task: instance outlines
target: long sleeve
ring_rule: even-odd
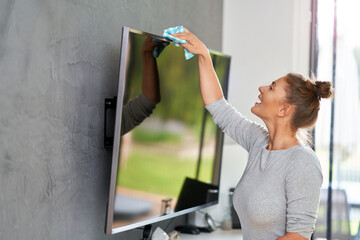
[[[241,114],[233,107],[223,98],[218,100],[207,105],[206,108],[209,111],[213,118],[215,123],[228,135],[243,147],[249,152],[254,145],[262,143],[267,139],[268,135],[268,131],[262,126],[248,119]]]
[[[141,123],[144,119],[151,115],[152,112],[155,108],[157,103],[149,99],[144,95],[142,94],[132,99],[126,104],[124,106],[122,110],[121,136],[122,135],[123,135],[130,131],[135,127]]]
[[[286,232],[295,232],[309,239],[315,228],[315,225],[319,203],[320,190],[323,179],[320,164],[315,154],[310,148],[306,153],[298,154],[292,157],[290,168],[286,178],[286,191],[287,207],[286,216],[287,220],[286,227]]]

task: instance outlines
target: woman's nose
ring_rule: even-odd
[[[259,89],[260,93],[263,93],[263,86],[260,86]]]

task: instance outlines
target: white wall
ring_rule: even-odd
[[[268,84],[289,72],[298,72],[307,75],[309,62],[310,42],[311,0],[224,0],[223,13],[223,41],[222,51],[232,56],[229,90],[229,102],[235,106],[240,112],[251,119],[262,123],[263,122],[251,113],[250,109],[254,104],[259,94],[258,87],[262,85]],[[210,210],[216,220],[221,220],[228,205],[228,192],[230,187],[235,187],[241,176],[247,161],[247,152],[233,141],[227,137],[224,148],[221,181],[221,195],[220,204]]]

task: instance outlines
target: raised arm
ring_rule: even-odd
[[[193,34],[185,28],[185,33],[172,34],[176,37],[187,41],[187,44],[180,44],[190,52],[198,55],[200,87],[202,98],[207,110],[208,110],[213,117],[215,123],[228,135],[236,141],[248,151],[257,143],[262,143],[267,137],[267,131],[261,126],[247,119],[233,108],[223,97],[223,93],[215,71],[212,62],[209,52],[205,45]]]
[[[201,41],[193,34],[187,29],[185,27],[185,33],[171,34],[176,37],[187,41],[189,43],[183,44],[179,44],[190,52],[198,55],[199,74],[200,82],[200,88],[203,101],[205,106],[219,99],[223,98],[223,93],[216,74],[214,69],[210,54],[204,43]]]
[[[156,59],[153,56],[153,50],[155,46],[159,45],[159,42],[154,42],[152,38],[148,37],[147,37],[143,45],[142,50],[142,62],[143,66],[142,87],[142,91],[145,96],[149,99],[155,102],[160,102],[161,97],[160,96],[159,76]]]
[[[153,42],[151,37],[147,37],[143,45],[141,54],[142,54],[143,73],[142,76],[142,94],[132,99],[127,103],[123,107],[122,114],[121,135],[123,135],[130,131],[137,126],[146,118],[150,116],[157,103],[159,103],[161,99],[160,93],[159,78],[158,70],[156,60],[153,56],[153,48],[159,44],[159,42]]]

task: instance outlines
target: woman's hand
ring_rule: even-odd
[[[215,71],[213,67],[212,59],[208,50],[203,42],[201,41],[193,34],[187,29],[185,27],[185,33],[180,33],[172,34],[174,37],[185,40],[189,43],[179,44],[186,49],[191,53],[198,55],[199,77],[200,83],[200,88],[203,101],[205,105],[207,105],[223,97],[223,93]]]
[[[183,43],[185,44],[180,43],[180,45],[186,49],[191,53],[196,54],[201,56],[205,56],[209,54],[208,50],[204,43],[201,41],[192,33],[186,28],[183,29],[185,29],[185,33],[180,33],[170,34],[173,36],[180,39],[185,40],[189,43]]]

